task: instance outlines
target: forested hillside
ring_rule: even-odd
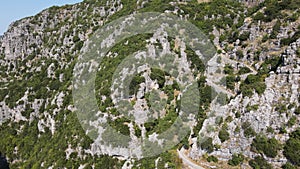
[[[280,168],[291,169],[300,167],[300,54],[300,0],[288,0],[276,1],[272,0],[249,2],[229,0],[192,1],[170,0],[85,0],[81,3],[46,9],[34,16],[15,21],[0,39],[0,168],[5,168],[6,160],[11,168],[104,168],[140,169],[184,168],[190,166],[190,162],[204,168]],[[211,49],[209,60],[200,59],[200,55],[185,43],[159,29],[154,33],[139,34],[122,40],[115,45],[107,52],[98,66],[95,81],[95,90],[98,109],[112,129],[132,139],[147,139],[159,142],[156,135],[162,134],[174,124],[184,108],[180,106],[184,101],[181,80],[188,77],[178,71],[170,73],[155,67],[151,67],[132,62],[133,67],[140,67],[142,71],[133,76],[129,84],[128,99],[134,111],[140,111],[141,107],[151,109],[155,119],[145,122],[133,113],[135,121],[121,115],[116,105],[116,95],[121,94],[114,91],[118,84],[113,81],[114,74],[127,56],[143,57],[147,50],[150,54],[160,50],[171,55],[176,59],[166,58],[174,66],[176,60],[181,60],[179,66],[192,70],[191,75],[196,81],[199,97],[196,101],[197,105],[195,116],[191,116],[187,135],[175,145],[158,155],[142,158],[131,158],[118,142],[118,136],[103,132],[101,137],[111,145],[100,145],[93,133],[82,126],[73,98],[75,66],[88,47],[90,40],[96,35],[97,31],[121,17],[147,12],[155,12],[171,14],[196,26],[208,38]],[[190,100],[187,104],[195,103]],[[181,153],[187,157],[182,158]]]

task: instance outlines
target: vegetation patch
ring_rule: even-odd
[[[257,153],[263,152],[267,157],[274,158],[277,156],[278,152],[281,148],[281,146],[279,142],[274,138],[269,139],[265,136],[261,135],[258,135],[253,141],[251,145],[251,150]]]

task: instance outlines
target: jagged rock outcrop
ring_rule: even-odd
[[[242,167],[250,167],[248,161],[259,155],[275,167],[280,167],[288,161],[281,149],[275,158],[268,157],[262,152],[254,151],[251,145],[257,134],[276,139],[283,145],[290,138],[290,134],[299,127],[299,104],[300,65],[299,10],[280,9],[281,17],[268,19],[265,13],[268,8],[264,1],[241,1],[244,5],[235,1],[215,1],[199,4],[195,1],[176,1],[160,2],[156,1],[96,0],[86,0],[81,3],[59,7],[51,7],[34,16],[22,19],[11,24],[8,30],[0,39],[0,132],[3,137],[0,141],[0,152],[5,151],[8,160],[14,168],[86,168],[104,168],[126,168],[140,167],[153,168],[171,168],[181,164],[172,150],[163,153],[154,159],[129,159],[131,154],[140,155],[144,150],[137,147],[139,138],[149,138],[150,142],[162,144],[165,140],[157,136],[173,123],[181,108],[179,104],[182,98],[182,93],[179,89],[185,78],[194,78],[198,81],[200,97],[199,102],[200,108],[196,115],[190,117],[190,133],[181,143],[188,151],[188,157],[208,166],[213,165],[219,167],[229,161],[233,155],[241,153],[248,159],[243,162]],[[203,64],[197,53],[190,50],[189,44],[183,42],[177,37],[169,37],[166,32],[159,29],[155,34],[143,36],[139,35],[126,39],[115,46],[107,55],[100,67],[95,91],[101,116],[98,120],[90,123],[95,127],[99,126],[97,131],[84,131],[78,120],[72,96],[72,81],[74,65],[82,51],[86,50],[89,39],[99,28],[115,19],[128,14],[149,11],[163,12],[176,15],[183,20],[188,20],[204,32],[215,46],[217,52],[208,62]],[[135,73],[129,69],[122,69],[120,78],[111,80],[116,68],[126,56],[134,53],[134,59],[149,57],[155,58],[159,50],[163,54],[171,54],[176,57],[167,64],[180,65],[176,77],[169,74],[151,69],[150,65],[140,65],[132,63],[133,67],[137,66],[136,86],[130,85],[132,92],[128,99],[133,108],[133,112],[126,112],[134,117],[136,121],[131,121],[121,116],[114,106],[118,102],[118,95],[125,95],[123,90],[116,89],[126,77]],[[137,149],[133,152],[119,146],[105,145],[97,134],[106,134],[99,124],[106,121],[120,133],[129,135],[133,141],[130,146]],[[222,162],[209,164],[203,161],[207,155],[214,156]],[[260,3],[264,4],[259,8],[249,12],[247,5],[253,6]],[[151,99],[158,99],[153,106],[148,104]],[[158,111],[152,112],[146,111],[152,106]],[[105,43],[112,44],[114,39],[110,38]],[[190,68],[199,72],[187,72]],[[147,123],[151,118],[158,119]],[[159,65],[163,68],[167,63]],[[204,146],[203,142],[210,144]],[[211,138],[211,142],[205,142]],[[108,137],[112,140],[117,138]]]

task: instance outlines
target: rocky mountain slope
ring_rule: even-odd
[[[296,0],[275,1],[271,0],[254,2],[215,0],[208,2],[170,0],[166,1],[155,0],[151,1],[107,0],[86,0],[81,3],[59,7],[51,7],[34,16],[22,19],[11,24],[8,30],[0,39],[0,152],[6,156],[11,168],[160,168],[182,168],[195,165],[204,168],[299,168],[300,134],[299,124],[300,120],[300,97],[299,93],[300,75],[300,2]],[[99,67],[96,79],[97,102],[100,112],[107,115],[109,124],[120,133],[128,136],[132,139],[141,138],[158,141],[155,135],[167,130],[174,122],[180,111],[180,78],[173,77],[165,72],[142,65],[142,70],[130,83],[130,98],[135,112],[142,112],[141,107],[152,108],[148,103],[153,98],[159,99],[154,116],[159,119],[146,123],[141,116],[134,122],[121,116],[114,106],[116,93],[110,90],[115,83],[111,80],[116,68],[127,55],[143,56],[143,50],[154,54],[157,49],[176,56],[183,68],[190,67],[197,78],[200,96],[199,109],[191,124],[189,134],[177,145],[159,155],[153,157],[129,159],[129,154],[118,145],[114,147],[113,137],[107,136],[112,145],[102,147],[83,129],[77,117],[72,95],[73,85],[73,71],[79,57],[86,48],[88,41],[98,29],[122,16],[143,12],[159,12],[170,13],[190,22],[203,31],[215,47],[216,52],[207,64],[201,61],[198,54],[176,39],[158,31],[153,34],[137,35],[120,42],[107,53]],[[190,162],[179,159],[177,148],[183,152]],[[148,93],[160,88],[156,97]],[[185,76],[179,73],[178,77]],[[119,156],[120,151],[123,156]]]

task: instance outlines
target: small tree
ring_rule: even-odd
[[[272,167],[264,158],[260,156],[256,156],[254,159],[249,161],[249,165],[254,169],[272,169]]]
[[[284,152],[283,153],[288,160],[293,164],[299,166],[300,166],[300,155],[299,157],[300,151],[300,128],[297,129],[297,130],[290,134],[290,138],[287,141],[284,148]]]
[[[214,156],[209,156],[207,159],[208,162],[216,162],[214,163],[218,162],[218,159]]]
[[[219,131],[218,137],[220,138],[221,142],[224,142],[229,139],[229,133],[224,129],[223,129]]]
[[[274,138],[269,139],[265,136],[258,135],[253,141],[253,143],[251,145],[251,150],[255,152],[262,152],[268,157],[275,158],[277,156],[279,149],[280,151],[281,146],[278,141]]]
[[[234,154],[232,157],[232,159],[228,161],[228,164],[232,166],[236,166],[242,164],[242,163],[244,160],[244,155],[240,153],[241,154],[236,155],[238,154]]]
[[[210,138],[205,138],[203,142],[200,142],[200,147],[204,150],[205,150],[209,153],[213,152],[214,147],[212,143],[212,138],[208,137]]]

